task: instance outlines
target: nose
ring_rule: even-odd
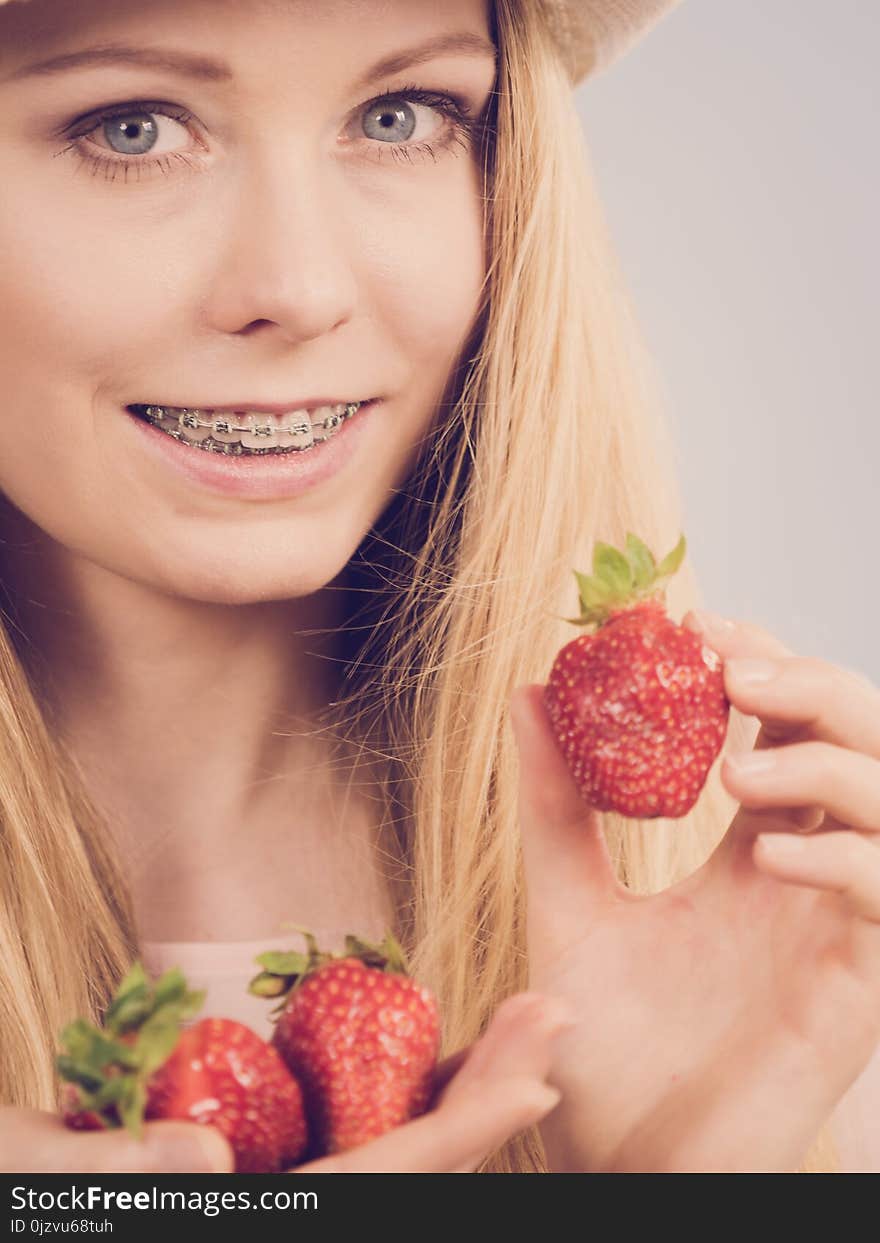
[[[351,316],[356,305],[357,289],[351,258],[353,231],[349,229],[343,184],[332,169],[328,172],[307,164],[301,153],[276,140],[277,145],[249,159],[243,167],[240,180],[230,189],[219,260],[208,302],[211,325],[222,331],[241,334],[270,323],[291,341],[305,341],[328,333]]]

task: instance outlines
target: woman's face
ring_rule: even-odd
[[[463,31],[490,40],[487,0],[178,0],[76,0],[33,0],[0,8],[0,255],[0,378],[5,396],[0,492],[62,548],[114,573],[189,599],[234,603],[288,598],[316,591],[337,576],[406,475],[470,332],[485,270],[479,155],[433,100],[416,100],[406,86],[459,99],[476,120],[488,102],[496,68],[489,55],[450,53],[363,81],[376,62],[440,34]],[[155,437],[125,409],[132,403],[204,408],[247,402],[250,410],[317,397],[384,400],[364,418],[352,449],[336,472],[297,496],[232,495],[195,481],[156,451]],[[26,73],[33,63],[112,44],[226,62],[229,71],[195,74],[110,60],[55,72]],[[161,437],[176,455],[205,455]]]

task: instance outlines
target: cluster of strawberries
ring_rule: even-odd
[[[214,1125],[234,1149],[236,1173],[279,1173],[296,1163],[361,1145],[425,1111],[431,1099],[439,1042],[439,1015],[434,997],[407,974],[402,951],[390,932],[380,947],[348,936],[344,955],[321,953],[310,933],[305,933],[308,953],[267,952],[256,959],[263,969],[248,986],[258,996],[280,998],[270,1043],[242,1023],[226,1018],[203,1018],[187,1027],[181,1025],[199,1011],[207,994],[189,991],[183,974],[175,967],[152,983],[137,962],[123,980],[99,1028],[78,1018],[60,1034],[65,1051],[56,1062],[66,1084],[63,1117],[67,1125],[80,1130],[125,1126],[139,1138],[144,1120],[175,1119]]]
[[[227,1019],[205,1018],[181,1033],[181,1021],[197,1012],[206,994],[189,992],[179,970],[168,971],[152,988],[138,963],[124,980],[100,1030],[79,1019],[64,1029],[67,1052],[58,1059],[59,1071],[70,1084],[64,1119],[74,1127],[129,1126],[137,1135],[143,1119],[176,1118],[212,1124],[226,1136],[235,1152],[237,1171],[276,1172],[305,1157],[313,1158],[359,1145],[424,1112],[431,1100],[438,1047],[438,1009],[432,994],[409,978],[401,949],[390,933],[380,947],[348,936],[344,956],[321,953],[306,930],[307,953],[265,953],[256,959],[264,969],[248,986],[257,996],[280,997],[271,1044],[245,1026]],[[543,693],[552,731],[583,799],[592,807],[634,817],[682,817],[694,804],[725,739],[729,713],[721,660],[693,631],[673,623],[666,614],[664,586],[685,557],[685,536],[658,565],[643,541],[628,532],[625,552],[597,541],[591,577],[576,573],[581,606],[580,617],[565,620],[596,629],[571,641],[558,653]]]

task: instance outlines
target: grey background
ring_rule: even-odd
[[[880,684],[880,651],[874,637],[880,596],[874,525],[878,449],[876,363],[880,303],[878,137],[880,6],[875,0],[685,0],[622,59],[576,88],[576,99],[610,225],[645,333],[667,390],[676,438],[689,551],[709,608],[768,627],[799,654],[817,656],[860,671]]]

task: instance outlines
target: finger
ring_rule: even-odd
[[[808,833],[814,832],[823,826],[832,827],[828,819],[825,809],[820,806],[812,805],[807,805],[802,807],[786,809],[786,813],[790,821],[799,832]]]
[[[520,1015],[537,1002],[547,1006],[549,1000],[541,994],[531,991],[525,991],[507,998],[498,1008],[487,1031],[481,1039],[442,1060],[435,1068],[434,1082],[431,1107],[436,1103],[447,1085],[467,1062],[467,1072],[457,1080],[457,1089],[470,1082],[486,1063],[487,1058],[495,1058],[494,1069],[498,1069],[501,1064],[498,1060],[497,1048],[498,1042],[504,1039],[510,1024],[519,1021]],[[548,1066],[535,1065],[536,1072],[546,1073]]]
[[[792,658],[806,670],[814,688],[814,702],[821,706],[829,691],[829,682],[833,681],[840,695],[835,695],[839,709],[840,701],[854,695],[858,722],[847,730],[849,737],[841,737],[838,712],[830,724],[826,740],[857,748],[880,757],[880,721],[878,717],[880,690],[861,672],[814,659],[800,657],[767,630],[752,623],[730,620],[704,610],[690,610],[683,619],[681,624],[702,635],[710,647],[720,655],[725,665],[725,681],[727,694],[738,710],[761,717],[762,727],[755,744],[756,750],[779,741],[793,738],[806,731],[817,716],[817,709],[807,707],[798,720],[781,710],[773,717],[755,710],[758,701],[745,699],[745,683],[734,682],[735,670],[728,677],[727,662],[739,659],[766,659],[781,667],[790,664]],[[768,707],[780,707],[775,699]],[[775,687],[769,693],[779,695]],[[858,741],[850,739],[854,732]]]
[[[616,878],[604,838],[599,813],[584,801],[556,740],[543,699],[544,688],[540,683],[517,687],[510,697],[510,715],[520,759],[519,817],[531,932],[583,928],[591,902],[615,897],[622,889]]]
[[[794,652],[768,631],[754,623],[732,620],[706,610],[690,610],[683,618],[681,624],[701,636],[707,646],[721,657],[723,664],[729,659],[745,658],[777,660],[795,656]],[[754,744],[756,750],[763,749],[776,740],[772,735],[772,725],[760,730]],[[738,710],[743,711],[738,702],[734,704]]]
[[[60,1116],[49,1112],[17,1107],[9,1111],[17,1116],[5,1132],[15,1136],[14,1145],[0,1140],[0,1170],[12,1172],[112,1172],[116,1173],[157,1172],[205,1172],[228,1173],[234,1170],[234,1156],[228,1142],[215,1128],[195,1123],[164,1121],[144,1124],[142,1140],[137,1140],[123,1127],[91,1132],[76,1131],[66,1125]],[[3,1110],[0,1116],[5,1123],[7,1111]]]
[[[434,1102],[450,1080],[461,1068],[471,1050],[472,1046],[468,1046],[447,1057],[437,1064],[435,1070],[432,1102]]]
[[[767,630],[753,623],[728,619],[705,610],[689,610],[682,619],[682,625],[703,636],[708,645],[724,660],[738,656],[766,657],[771,659],[795,656],[794,652]]]
[[[726,789],[746,808],[821,807],[840,822],[852,828],[876,835],[880,845],[880,760],[828,743],[811,740],[739,756],[725,755],[721,769],[721,778]]]
[[[839,894],[848,910],[858,918],[852,937],[853,963],[860,975],[875,988],[880,976],[880,851],[871,840],[855,831],[823,832],[810,837],[776,833],[759,835],[753,848],[753,858],[758,867],[786,881]]]
[[[459,1100],[454,1107],[436,1110],[389,1132],[369,1144],[297,1167],[293,1173],[440,1173],[471,1172],[491,1153],[522,1130],[537,1123],[554,1109],[562,1095],[557,1090],[528,1076],[486,1085],[478,1097]]]
[[[552,1040],[547,1040],[547,1030],[554,1034],[572,1024],[570,1007],[557,998],[551,998],[534,991],[525,991],[507,998],[499,1007],[484,1035],[463,1053],[461,1068],[437,1099],[447,1105],[463,1098],[469,1103],[483,1092],[485,1083],[509,1078],[514,1081],[530,1073],[542,1082],[549,1075],[552,1064]],[[475,1167],[487,1152],[483,1152],[471,1158],[469,1162],[450,1172],[464,1172]]]
[[[559,1092],[544,1081],[550,1065],[552,1039],[569,1021],[559,1007],[533,994],[521,994],[504,1001],[484,1035],[470,1049],[458,1075],[451,1080],[437,1108],[361,1147],[297,1167],[296,1173],[437,1172],[469,1172],[509,1138],[546,1116],[560,1100]]]
[[[819,659],[794,657],[774,660],[761,659],[758,669],[754,661],[734,658],[724,662],[725,691],[737,709],[761,719],[764,738],[776,743],[807,735],[880,758],[880,691],[862,676]],[[765,680],[749,680],[749,674],[762,676]]]
[[[543,1080],[551,1070],[552,1040],[547,1037],[548,1030],[553,1035],[570,1023],[570,1009],[558,999],[533,991],[525,991],[507,998],[498,1008],[486,1032],[470,1048],[460,1071],[451,1082],[443,1098],[469,1092],[486,1080],[527,1073]]]

